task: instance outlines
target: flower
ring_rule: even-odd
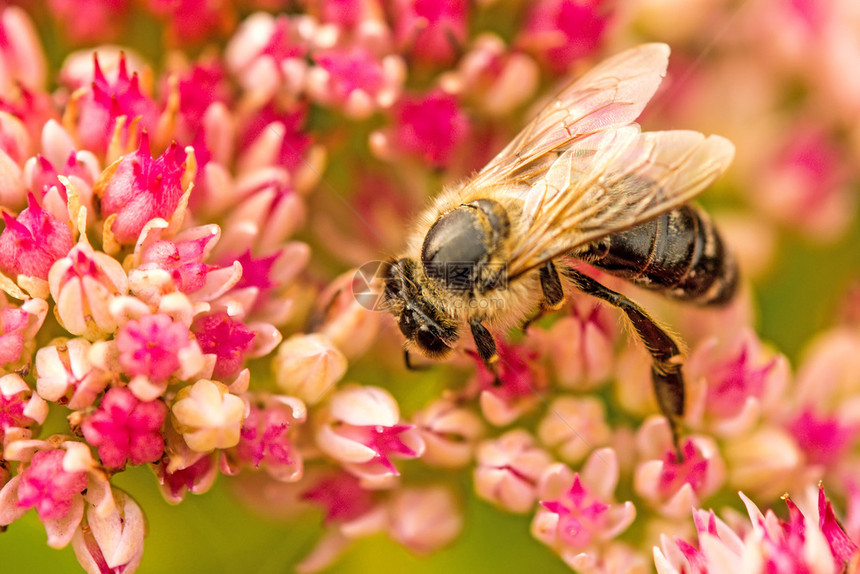
[[[77,338],[66,341],[62,341],[52,346],[41,347],[36,353],[35,362],[37,376],[36,389],[39,395],[46,400],[57,402],[67,402],[71,409],[80,409],[89,406],[114,378],[113,374],[100,368],[94,364],[90,356],[92,344],[84,338]]]
[[[241,321],[231,318],[227,312],[219,312],[196,319],[191,328],[203,353],[212,354],[216,356],[214,375],[219,378],[233,376],[240,370],[244,356],[250,348],[256,334]]]
[[[480,443],[476,456],[477,465],[474,472],[475,491],[479,496],[511,512],[526,513],[531,510],[537,499],[538,480],[542,474],[552,461],[551,457],[536,444],[532,436],[521,430],[513,430],[495,440],[488,440]]]
[[[296,481],[302,477],[302,459],[299,451],[292,443],[291,437],[295,435],[295,427],[303,423],[306,417],[306,407],[302,402],[290,397],[281,397],[275,396],[267,399],[259,406],[253,402],[249,405],[249,409],[242,426],[239,442],[236,446],[236,456],[242,462],[258,467],[263,466],[272,477],[284,481]]]
[[[324,452],[342,463],[345,469],[363,480],[362,485],[377,486],[389,484],[400,473],[390,458],[417,458],[423,453],[425,446],[420,434],[413,425],[401,423],[398,405],[390,394],[378,387],[364,386],[353,386],[337,390],[330,396],[327,409],[316,432],[316,442]]]
[[[497,426],[503,426],[534,409],[539,402],[540,393],[546,385],[546,379],[544,371],[536,361],[536,353],[523,346],[510,345],[500,341],[497,345],[499,359],[496,373],[491,372],[475,354],[474,358],[478,368],[474,383],[480,388],[479,399],[482,411],[487,420]]]
[[[128,321],[119,331],[116,338],[120,364],[130,376],[146,376],[155,382],[165,381],[171,374],[179,368],[179,352],[190,345],[189,330],[183,324],[174,322],[167,314],[157,314],[143,316],[139,321]]]
[[[246,414],[246,407],[241,398],[230,393],[225,385],[219,382],[210,380],[200,380],[191,385],[180,390],[171,409],[172,420],[175,427],[192,450],[203,453],[218,449],[229,448],[237,445],[241,435],[241,427]]]
[[[116,296],[125,295],[128,291],[128,279],[120,263],[105,253],[96,251],[86,243],[80,242],[63,258],[54,263],[49,272],[48,279],[51,296],[56,303],[55,311],[63,327],[71,333],[92,340],[111,334],[117,327],[116,320],[109,311],[109,303]]]
[[[373,496],[371,491],[362,488],[358,478],[350,474],[342,472],[338,474],[320,478],[313,487],[304,492],[302,498],[320,506],[325,510],[325,522],[347,522],[359,517],[370,511],[373,505]]]
[[[55,520],[66,517],[72,510],[74,497],[86,488],[87,478],[85,472],[68,472],[63,469],[64,450],[52,450],[50,451],[40,451],[34,454],[29,465],[20,475],[17,491],[18,505],[23,508],[35,508],[40,517],[47,520]]]
[[[395,111],[395,124],[388,129],[376,132],[371,136],[371,144],[375,152],[382,158],[392,158],[404,155],[410,155],[418,158],[432,166],[442,167],[451,162],[457,149],[469,137],[470,125],[465,114],[461,111],[457,99],[452,96],[435,90],[427,94],[402,98]]]
[[[726,469],[716,444],[710,437],[692,436],[683,441],[678,452],[672,446],[667,422],[664,417],[648,419],[640,430],[637,439],[642,461],[638,464],[635,472],[634,487],[637,493],[659,508],[660,513],[671,516],[679,516],[688,512],[689,508],[719,489],[726,477]]]
[[[450,490],[443,486],[405,489],[396,492],[390,503],[391,522],[389,532],[392,539],[413,551],[422,554],[429,553],[449,544],[459,535],[463,526],[463,517],[458,507],[456,499]]]
[[[519,41],[526,49],[536,54],[544,64],[557,73],[561,73],[568,69],[575,60],[591,55],[597,48],[601,41],[608,21],[606,4],[599,0],[540,0],[531,4]]]
[[[355,119],[364,119],[378,109],[388,108],[397,100],[406,72],[405,65],[399,56],[393,55],[378,57],[362,46],[358,45],[345,48],[334,48],[318,51],[313,55],[315,66],[308,71],[308,90],[314,99],[322,104],[342,109],[348,117]]]
[[[706,424],[720,435],[737,435],[749,429],[764,414],[773,410],[788,382],[788,363],[784,356],[768,357],[761,344],[752,333],[746,331],[730,342],[726,342],[721,346],[715,338],[704,341],[692,354],[687,365],[692,391],[691,407],[687,419],[695,426]]]
[[[542,443],[558,451],[560,458],[568,463],[577,463],[584,459],[593,449],[604,446],[611,441],[611,429],[607,422],[603,404],[597,400],[589,397],[560,396],[553,401],[537,428],[538,435]]]
[[[571,568],[580,569],[592,567],[598,560],[600,546],[625,530],[632,523],[637,511],[629,500],[622,505],[613,504],[610,498],[618,481],[618,462],[613,449],[600,449],[593,454],[584,465],[582,474],[573,472],[563,464],[553,464],[542,473],[538,487],[540,506],[532,521],[531,530],[533,536],[554,549]]]
[[[156,461],[161,457],[164,447],[160,431],[167,413],[167,406],[159,400],[148,402],[141,402],[127,388],[112,388],[105,395],[98,410],[91,416],[85,419],[82,426],[84,437],[91,445],[98,447],[99,458],[107,468],[121,468],[127,461],[133,464],[142,464]]]
[[[20,375],[14,374],[9,374],[0,377],[0,444],[4,441],[6,434],[15,431],[12,429],[25,429],[37,424],[43,424],[48,413],[48,404],[37,394],[32,392]]]
[[[408,52],[420,61],[436,64],[445,64],[452,60],[461,46],[465,43],[468,14],[468,3],[463,0],[450,0],[446,1],[432,0],[417,2],[410,0],[397,0],[393,6],[395,40],[401,49]]]
[[[346,357],[331,342],[325,335],[316,333],[308,335],[295,335],[281,344],[273,364],[278,385],[285,392],[302,400],[306,403],[312,405],[323,399],[333,388],[336,382],[340,380],[346,372],[348,364]]]
[[[782,498],[788,508],[788,520],[779,519],[770,509],[764,515],[750,499],[741,493],[752,526],[738,533],[710,512],[698,510],[694,514],[699,540],[699,549],[682,539],[677,539],[673,542],[664,537],[660,548],[654,548],[655,560],[659,574],[708,571],[716,567],[742,571],[814,571],[819,568],[828,571],[843,571],[857,556],[857,545],[849,539],[835,518],[831,503],[825,497],[823,487],[819,485],[817,506],[805,514],[787,495]]]
[[[149,220],[158,217],[169,221],[174,218],[182,196],[185,191],[182,179],[188,177],[188,165],[193,164],[174,141],[157,159],[150,155],[149,135],[143,130],[138,150],[122,157],[106,169],[95,183],[94,192],[100,199],[101,214],[105,219],[106,233],[111,233],[114,239],[121,244],[132,244],[136,242],[144,226]]]
[[[429,465],[447,467],[462,467],[469,463],[474,456],[477,442],[485,432],[484,426],[479,416],[470,410],[458,406],[453,400],[443,398],[436,401],[414,415],[412,419],[420,433],[425,445],[425,451],[421,460]]]
[[[0,369],[10,369],[29,356],[35,344],[35,335],[44,322],[48,309],[47,302],[42,299],[31,299],[25,302],[19,307],[9,305],[5,296],[0,295]]]
[[[102,573],[105,568],[112,569],[136,570],[143,556],[146,523],[142,510],[128,495],[115,488],[111,493],[117,504],[114,511],[106,515],[100,514],[93,505],[87,504],[83,519],[71,542],[76,556],[88,574]]]
[[[136,135],[130,126],[137,126],[151,130],[155,129],[159,113],[156,103],[141,90],[140,77],[136,71],[129,75],[125,54],[119,56],[117,77],[112,81],[108,80],[100,65],[98,55],[93,54],[92,83],[89,89],[83,88],[75,92],[71,101],[72,109],[77,116],[76,133],[83,147],[94,150],[99,154],[106,154],[113,138],[118,137],[120,144],[124,146],[132,142]]]
[[[60,221],[39,206],[34,195],[31,192],[28,196],[28,207],[21,211],[15,219],[7,213],[2,213],[7,227],[0,234],[0,271],[12,277],[24,275],[47,280],[49,271],[54,262],[67,255],[73,246],[72,234],[67,224]]]

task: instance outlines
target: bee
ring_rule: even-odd
[[[734,156],[734,146],[722,137],[684,130],[642,132],[636,120],[666,74],[670,47],[656,43],[639,46],[608,59],[567,87],[473,178],[442,193],[415,224],[404,254],[389,261],[383,271],[382,306],[394,315],[406,340],[405,356],[408,367],[410,348],[429,358],[443,358],[452,351],[466,326],[470,329],[478,358],[491,370],[498,359],[493,331],[504,331],[525,318],[525,325],[564,304],[563,277],[570,286],[622,310],[652,358],[652,379],[659,407],[669,420],[676,446],[684,405],[681,344],[639,305],[572,266],[578,261],[671,297],[705,306],[728,303],[737,287],[737,268],[706,213],[688,203],[724,172]]]

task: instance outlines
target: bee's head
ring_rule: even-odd
[[[425,291],[416,280],[415,274],[417,265],[414,261],[407,258],[403,258],[388,263],[384,273],[385,288],[383,294],[383,306],[398,318],[399,328],[409,343],[414,344],[423,355],[432,358],[443,358],[451,351],[459,336],[456,322],[437,305],[433,304],[425,295]]]

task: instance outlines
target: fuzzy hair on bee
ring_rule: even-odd
[[[564,303],[566,287],[585,292],[622,310],[652,357],[652,377],[660,408],[670,420],[676,440],[684,406],[681,344],[638,305],[573,266],[577,261],[674,298],[702,305],[722,305],[732,298],[738,281],[735,263],[706,213],[688,203],[727,170],[734,153],[733,145],[722,137],[686,130],[643,132],[635,121],[654,94],[666,72],[670,47],[656,42],[633,48],[604,61],[558,94],[503,150],[472,178],[441,193],[412,227],[404,254],[389,261],[384,272],[383,305],[397,318],[406,342],[406,358],[412,348],[431,359],[448,356],[468,326],[480,359],[490,368],[498,358],[493,332],[502,334],[519,322],[527,324]]]

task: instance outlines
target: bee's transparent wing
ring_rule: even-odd
[[[601,63],[564,90],[547,106],[492,160],[476,176],[467,186],[473,188],[496,185],[502,182],[532,181],[546,171],[557,152],[569,146],[571,142],[597,132],[613,130],[631,123],[637,118],[656,91],[666,71],[670,49],[666,44],[652,43],[625,51]]]
[[[689,201],[719,177],[729,165],[734,154],[734,146],[726,139],[693,131],[640,132],[638,125],[632,124],[610,131],[597,132],[574,141],[549,167],[544,177],[535,182],[525,195],[518,236],[523,238],[514,248],[509,262],[508,275],[513,278],[577,247],[642,222]]]

